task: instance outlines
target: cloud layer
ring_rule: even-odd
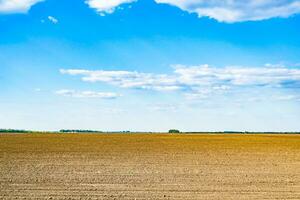
[[[119,94],[113,93],[102,92],[88,91],[79,91],[63,89],[64,90],[59,90],[55,92],[56,94],[69,97],[84,98],[93,98],[110,99],[114,99],[120,96]]]
[[[102,82],[107,83],[123,88],[147,89],[162,91],[178,90],[181,86],[173,76],[165,75],[158,75],[145,73],[141,73],[133,71],[106,71],[102,70],[96,71],[71,69],[67,70],[63,69],[59,71],[63,74],[76,75],[81,75],[83,81],[92,82]]]
[[[231,0],[153,0],[159,4],[166,4],[170,5],[175,6],[185,11],[198,14],[199,17],[207,17],[215,19],[218,21],[223,22],[231,23],[235,22],[252,21],[263,20],[272,18],[277,17],[288,17],[292,15],[296,14],[300,12],[300,1],[298,0]],[[109,0],[111,1],[103,0],[87,0],[86,3],[92,8],[96,9],[100,13],[111,13],[118,7],[123,4],[135,2],[137,0]]]
[[[191,13],[197,13],[199,17],[207,17],[215,19],[221,22],[226,22],[230,23],[234,22],[251,21],[261,20],[268,19],[276,17],[288,17],[292,15],[300,12],[300,1],[298,0],[238,0],[154,0],[158,3],[163,3],[179,7],[181,9],[187,11]]]
[[[25,13],[35,4],[39,2],[43,1],[45,0],[0,0],[0,13]]]
[[[189,67],[185,66],[175,66],[173,74],[160,74],[142,73],[134,71],[116,71],[94,70],[72,69],[64,69],[60,70],[61,73],[76,76],[81,76],[82,81],[91,82],[101,82],[123,88],[129,88],[160,91],[183,91],[188,98],[205,98],[211,94],[222,93],[237,88],[251,87],[294,88],[298,88],[300,84],[300,69],[291,69],[284,67],[264,67],[256,68],[234,67],[217,68],[206,65],[202,65],[200,66],[193,66]]]
[[[300,0],[225,0],[153,0],[159,4],[166,4],[178,7],[179,8],[190,13],[196,13],[200,17],[207,17],[212,18],[220,22],[234,23],[235,22],[252,21],[263,20],[278,17],[284,18],[295,14],[300,13]],[[120,6],[127,3],[132,3],[139,0],[85,0],[85,2],[89,7],[94,9],[102,15],[112,13]],[[0,13],[26,13],[32,5],[45,0],[0,0]]]

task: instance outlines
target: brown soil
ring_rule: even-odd
[[[129,134],[123,135],[109,134],[0,134],[0,199],[132,199],[223,199],[295,199],[300,200],[300,135],[205,135]]]

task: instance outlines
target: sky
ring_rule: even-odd
[[[300,131],[300,0],[116,0],[0,0],[0,128],[39,130],[82,129],[109,131],[166,131],[170,129],[178,129],[182,131]]]

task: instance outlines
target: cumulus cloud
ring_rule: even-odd
[[[182,66],[178,66],[174,72],[179,76],[181,81],[185,84],[192,85],[214,85],[215,88],[219,84],[223,85],[220,89],[226,89],[227,86],[260,86],[279,87],[283,87],[286,83],[290,83],[299,84],[300,80],[300,69],[291,69],[284,67],[229,67],[221,68],[211,67],[207,65],[200,66],[188,67]]]
[[[206,65],[188,67],[180,65],[174,67],[173,73],[169,74],[160,74],[142,73],[134,71],[115,71],[95,70],[73,69],[61,69],[60,73],[81,77],[82,81],[89,82],[101,82],[123,88],[129,88],[147,90],[153,90],[163,92],[182,91],[187,99],[205,99],[213,95],[223,94],[235,89],[244,88],[294,88],[299,88],[300,82],[300,69],[292,69],[285,67],[227,67],[221,68],[213,67]]]
[[[0,0],[0,13],[25,13],[35,4],[39,2],[43,1],[45,0]]]
[[[134,71],[109,71],[99,70],[95,71],[89,70],[72,69],[66,70],[63,69],[59,71],[63,74],[76,75],[82,76],[82,80],[88,82],[102,82],[107,83],[123,88],[149,89],[153,90],[164,91],[172,91],[181,89],[181,85],[177,82],[176,78],[168,75],[158,75],[146,73],[141,73]]]
[[[54,24],[57,24],[58,22],[58,21],[55,17],[51,16],[48,16],[48,20]]]
[[[103,82],[125,88],[153,89],[154,90],[179,90],[187,87],[200,86],[212,86],[212,89],[219,90],[226,90],[230,88],[230,86],[256,86],[283,87],[285,83],[291,83],[298,84],[300,81],[300,69],[291,69],[284,67],[228,67],[222,68],[212,67],[208,65],[193,66],[189,67],[181,65],[175,65],[173,74],[160,74],[142,73],[135,71],[116,71],[94,70],[70,69],[60,69],[61,74],[77,75],[81,76],[83,81],[90,82]]]
[[[135,0],[88,0],[84,1],[89,5],[89,7],[94,9],[101,14],[108,13],[113,13],[117,7],[118,7],[123,4],[127,3],[131,3],[137,1]]]
[[[120,97],[120,95],[115,93],[102,92],[88,91],[80,91],[72,90],[62,89],[64,90],[59,90],[55,92],[56,94],[69,97],[84,98],[93,98],[110,99],[114,99],[118,97]]]
[[[300,13],[300,0],[224,0],[153,0],[159,4],[166,4],[178,7],[183,10],[192,13],[196,13],[200,17],[207,17],[215,19],[218,21],[230,23],[248,21],[252,21],[263,20],[278,17],[284,18]],[[0,13],[25,13],[35,4],[45,0],[0,0]],[[115,9],[124,4],[136,2],[138,0],[86,0],[85,2],[89,7],[94,9],[102,15],[113,13]]]
[[[235,22],[250,21],[263,20],[272,18],[277,17],[288,17],[292,15],[296,14],[300,12],[300,0],[154,0],[158,3],[162,3],[171,5],[176,6],[183,10],[187,11],[191,13],[196,13],[200,17],[207,17],[215,19],[221,22],[226,22],[231,23]]]

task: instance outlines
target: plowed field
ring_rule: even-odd
[[[260,199],[300,199],[300,135],[232,135],[228,134],[212,135],[204,135],[132,134],[119,135],[115,134],[0,134],[0,199],[132,199],[221,199]]]

